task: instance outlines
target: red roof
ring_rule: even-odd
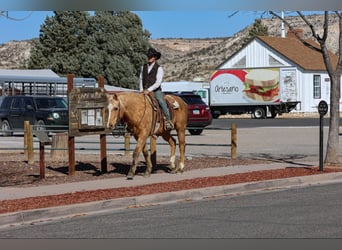
[[[255,37],[282,55],[302,68],[306,70],[321,71],[326,71],[326,69],[323,58],[322,54],[318,51],[308,47],[303,44],[299,39],[295,38],[267,37],[269,36],[259,36]],[[330,59],[333,65],[337,66],[338,58],[336,55],[329,51]],[[304,40],[309,43],[314,47],[319,48],[319,44],[311,40]]]

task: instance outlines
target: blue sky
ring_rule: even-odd
[[[134,11],[141,18],[144,28],[151,32],[151,38],[201,38],[224,37],[230,36],[234,34],[249,25],[253,23],[258,16],[255,12],[249,11],[241,11],[232,17],[229,17],[234,11]],[[13,40],[24,40],[38,37],[41,23],[42,25],[47,15],[51,16],[54,13],[46,11],[9,11],[9,16],[20,20],[13,20],[0,16],[0,44]]]

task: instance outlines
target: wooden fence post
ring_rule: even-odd
[[[66,133],[56,133],[56,134],[52,136],[52,143],[50,155],[52,159],[60,159],[67,158],[68,156],[68,134]]]
[[[232,159],[236,159],[237,153],[237,127],[235,123],[232,123],[231,128],[231,157]]]
[[[33,138],[33,126],[31,125],[28,126],[27,137],[27,152],[28,160],[28,164],[33,164],[34,162],[34,155]]]
[[[100,134],[100,153],[101,167],[101,171],[102,173],[106,173],[108,171],[107,166],[107,150],[106,143],[107,145],[106,138],[106,134]],[[100,88],[104,88],[104,78],[101,74],[98,79],[98,87]]]
[[[45,177],[45,151],[44,142],[39,142],[39,147],[40,163],[40,179],[44,179]]]
[[[68,141],[69,159],[69,175],[73,176],[75,173],[75,137],[68,134]],[[68,98],[73,88],[73,81],[74,75],[72,74],[68,74],[67,76],[68,88],[67,90],[68,94]],[[70,118],[70,113],[69,116]]]
[[[28,134],[29,126],[29,124],[30,126],[29,121],[24,121],[24,154],[27,158],[28,156]]]

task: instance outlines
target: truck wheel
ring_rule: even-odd
[[[221,115],[219,114],[212,114],[213,118],[216,119]]]
[[[3,120],[5,121],[2,121],[1,126],[1,128],[3,136],[12,136],[13,134],[13,132],[11,132],[11,128],[8,121],[7,120]]]
[[[259,107],[255,109],[252,114],[252,117],[257,119],[261,119],[265,118],[265,110],[263,108]]]
[[[189,133],[192,135],[200,135],[202,133],[203,129],[188,129]]]

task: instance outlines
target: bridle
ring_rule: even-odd
[[[116,117],[116,123],[114,125],[114,129],[116,128],[120,121],[120,114],[121,110],[120,106],[121,104],[118,96],[118,107],[114,107],[113,109],[118,111]],[[112,112],[111,110],[110,113]],[[110,120],[110,115],[109,118]],[[108,121],[109,123],[109,120]]]

